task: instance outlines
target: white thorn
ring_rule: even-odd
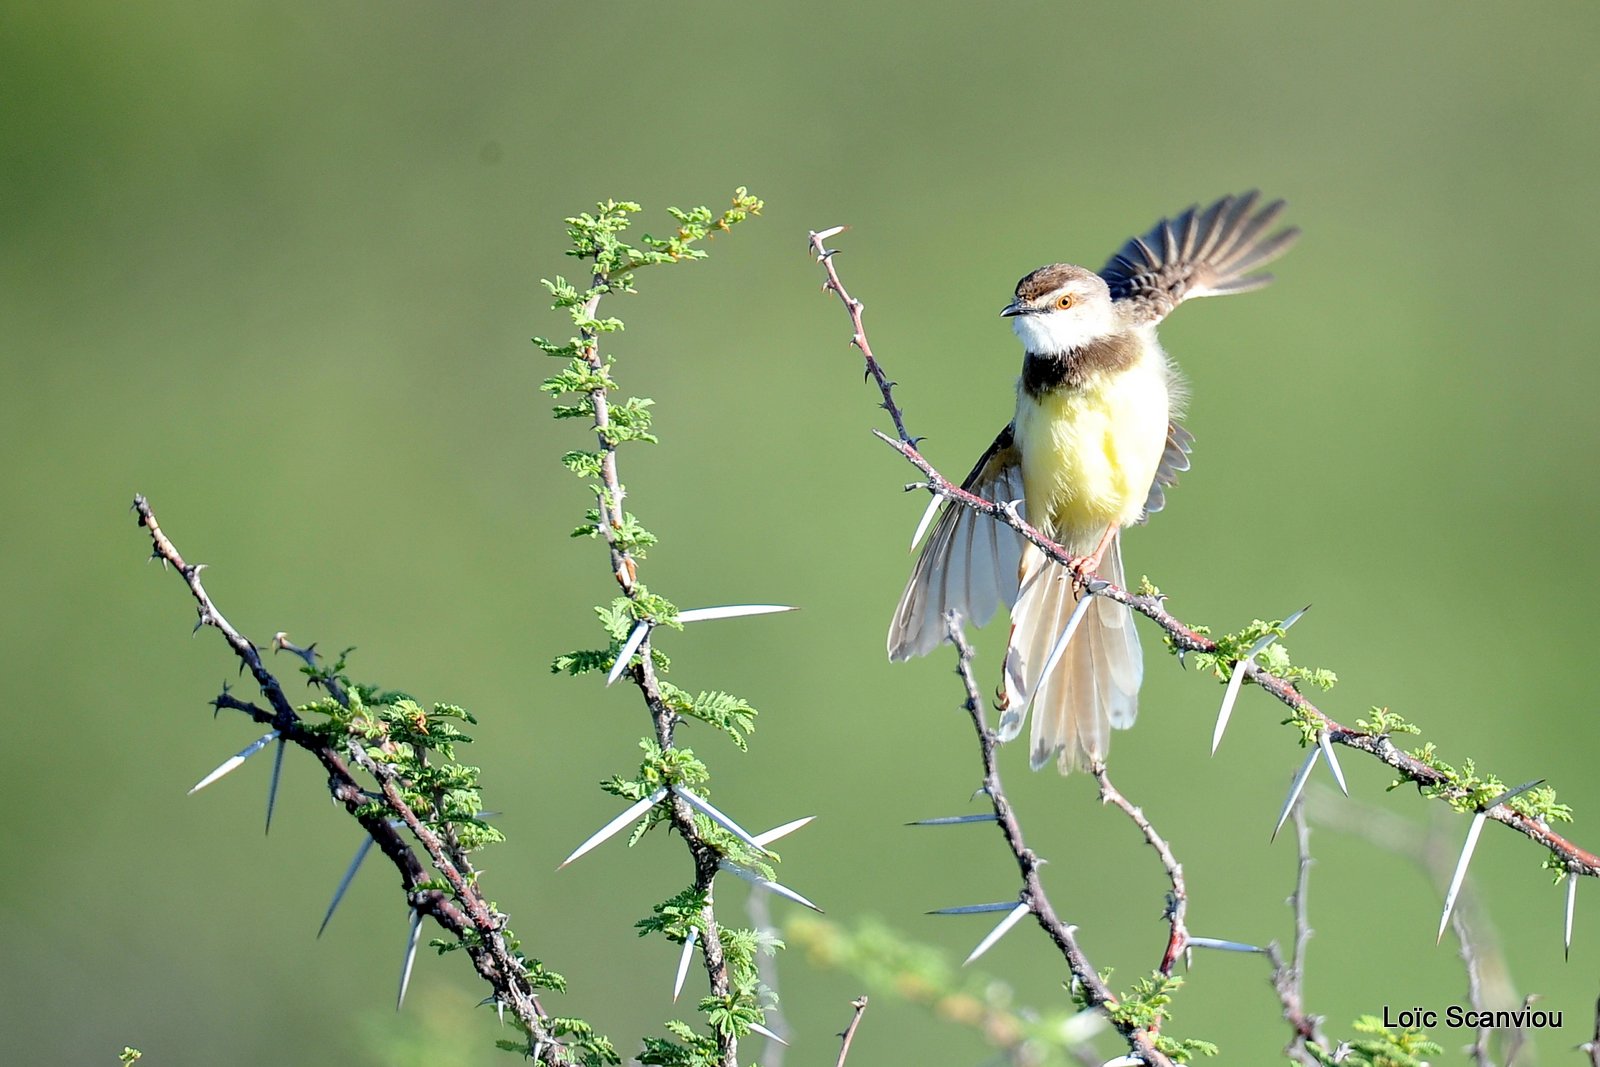
[[[728,860],[719,860],[719,867],[759,888],[764,889],[823,914],[823,909],[799,893],[775,881],[763,877],[759,872]]]
[[[1574,871],[1569,871],[1568,880],[1564,930],[1564,955],[1570,959],[1570,953],[1578,878],[1578,874]]]
[[[925,913],[929,915],[958,915],[988,913],[1013,909],[1018,903],[1014,900],[1009,900],[998,902],[951,907],[933,910]]]
[[[684,610],[676,614],[676,621],[682,623],[789,612],[799,610],[796,606],[766,604],[752,604],[709,607]]]
[[[316,936],[320,938],[370,849],[375,844],[374,839],[369,836],[362,841],[353,859],[339,882]]]
[[[623,673],[650,630],[650,623],[641,620],[636,624],[621,648],[606,681],[606,687],[611,686]]]
[[[676,790],[677,794],[714,821],[759,852],[770,855],[761,843],[752,835],[737,823],[706,800],[680,784]]]
[[[912,821],[905,825],[910,826],[938,826],[955,825],[982,822],[993,822],[998,821],[998,816],[991,812],[956,816],[939,817]]]
[[[1335,753],[1329,732],[1325,729],[1318,732],[1317,741],[1330,768],[1332,774],[1342,793],[1348,797],[1349,793],[1344,775]]]
[[[749,1023],[751,1031],[787,1047],[789,1043],[777,1034],[763,1025],[755,1023]]]
[[[641,816],[665,797],[668,791],[667,787],[661,786],[646,797],[634,803],[621,814],[609,822],[579,846],[558,866],[557,870],[562,869],[615,834]]]
[[[1292,781],[1290,789],[1271,839],[1274,840],[1287,819],[1321,753],[1321,746],[1313,746]]]
[[[407,949],[400,979],[396,1010],[399,1011],[403,1005],[411,976],[421,931],[422,913],[413,909],[411,915]]]
[[[1028,902],[1018,902],[1009,914],[989,933],[967,957],[962,966],[969,965],[982,955],[1025,917],[1031,911]]]
[[[1246,953],[1264,953],[1264,948],[1246,943],[1228,940],[1199,937],[1188,937],[1187,946],[1197,948]]]
[[[1144,1067],[1145,1061],[1132,1055],[1124,1055],[1105,1062],[1101,1067]]]
[[[807,816],[786,823],[757,835],[753,838],[759,847],[765,848],[765,846],[790,834],[802,828],[817,817]]]
[[[943,501],[938,495],[934,494],[921,517],[907,551],[914,551],[932,523]]]
[[[1080,598],[1061,635],[1058,639],[1038,676],[1041,681],[1048,676],[1066,650],[1067,646],[1086,613],[1094,598],[1086,594]],[[1029,693],[1030,702],[1034,694]]]
[[[693,955],[693,952],[699,932],[697,928],[691,928],[688,937],[685,939],[675,975],[673,991],[673,1002],[679,999]]]
[[[1244,678],[1248,671],[1246,660],[1239,660],[1234,662],[1233,668],[1218,715],[1215,725],[1211,750],[1214,757],[1232,713],[1235,702],[1239,694]]]
[[[1474,816],[1445,897],[1445,901],[1436,939],[1436,944],[1441,940],[1464,880],[1470,860],[1487,817],[1487,811],[1479,811]]]
[[[274,730],[258,739],[225,761],[188,791],[188,795],[192,795],[234,770],[272,741],[278,738],[278,731]]]
[[[265,826],[265,832],[270,833],[270,829],[280,782],[286,742],[280,738],[275,751],[274,762],[269,784]]]

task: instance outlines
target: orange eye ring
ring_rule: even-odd
[[[1073,307],[1077,301],[1074,294],[1068,293],[1061,296],[1056,300],[1055,305],[1058,310],[1067,310]]]

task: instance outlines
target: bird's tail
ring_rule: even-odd
[[[1142,656],[1130,609],[1102,597],[1083,597],[1067,570],[1030,545],[1022,556],[1020,593],[1012,611],[1012,628],[1004,664],[1004,708],[998,733],[1002,742],[1017,737],[1031,705],[1033,713],[1029,763],[1037,770],[1055,757],[1062,774],[1105,759],[1111,729],[1126,729],[1134,723],[1143,669]],[[1119,586],[1125,585],[1119,534],[1113,537],[1104,558],[1100,576]]]

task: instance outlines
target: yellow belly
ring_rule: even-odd
[[[1076,550],[1088,550],[1108,527],[1138,521],[1165,447],[1169,418],[1169,374],[1163,354],[1151,338],[1143,358],[1128,370],[1091,377],[1080,389],[1059,388],[1036,399],[1019,388],[1014,437],[1021,450],[1027,519]]]

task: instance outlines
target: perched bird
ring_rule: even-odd
[[[1085,557],[1084,572],[1125,586],[1119,532],[1164,507],[1164,493],[1188,467],[1192,436],[1177,422],[1185,396],[1182,380],[1156,338],[1156,325],[1186,299],[1246,292],[1270,283],[1271,275],[1250,273],[1284,253],[1300,233],[1296,228],[1269,232],[1285,206],[1281,200],[1257,208],[1257,193],[1251,192],[1190,209],[1126,243],[1098,273],[1063,263],[1042,267],[1018,281],[1014,300],[1002,310],[1025,348],[1014,416],[963,483],[965,490],[998,502],[1020,500],[1023,517],[1076,556]],[[950,608],[980,626],[1004,603],[1012,615],[1000,697],[1002,741],[1018,736],[1030,705],[1034,710],[1029,760],[1036,770],[1055,757],[1062,772],[1105,760],[1111,728],[1128,728],[1135,720],[1143,663],[1130,609],[1106,598],[1090,597],[1069,640],[1061,640],[1084,592],[1072,575],[1007,526],[963,506],[946,505],[908,581],[888,633],[890,660],[925,654],[945,639],[944,612]]]

